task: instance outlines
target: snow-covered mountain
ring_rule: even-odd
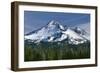
[[[89,40],[89,36],[90,38],[89,34],[80,28],[78,27],[72,28],[66,27],[68,28],[63,27],[59,22],[53,20],[51,21],[45,26],[38,30],[34,31],[31,32],[25,35],[25,40],[28,40],[35,43],[38,43],[42,41],[47,42],[55,42],[62,41],[67,39],[68,43],[71,44],[77,44],[87,42],[85,41]]]

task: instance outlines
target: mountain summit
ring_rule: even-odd
[[[89,36],[87,32],[84,31],[86,30],[82,30],[82,29],[78,27],[72,28],[66,27],[68,28],[64,28],[63,25],[56,21],[53,20],[51,21],[45,26],[38,30],[34,31],[33,31],[30,33],[25,35],[25,40],[28,40],[35,43],[38,43],[42,41],[45,42],[56,42],[63,41],[67,39],[67,42],[70,44],[77,44],[75,45],[86,42],[87,41],[89,41]]]
[[[50,28],[55,27],[59,29],[64,30],[64,27],[58,22],[53,20],[51,21],[47,24],[47,27],[52,27]]]

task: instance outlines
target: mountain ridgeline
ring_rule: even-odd
[[[57,42],[67,40],[69,44],[77,44],[75,45],[86,42],[90,40],[89,35],[86,31],[78,27],[72,28],[69,27],[65,28],[58,22],[56,21],[50,21],[52,22],[48,22],[50,23],[40,29],[35,31],[33,31],[25,35],[25,40],[29,40],[31,42],[38,43],[42,41],[43,42]]]
[[[74,59],[89,58],[90,56],[90,35],[84,30],[78,27],[71,28],[69,27],[64,27],[63,25],[56,21],[53,20],[51,21],[45,26],[35,31],[29,32],[31,33],[25,34],[24,42],[25,40],[25,53],[24,58],[25,56],[25,61],[32,61],[49,60],[53,60],[70,59]]]

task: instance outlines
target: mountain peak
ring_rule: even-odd
[[[75,30],[81,31],[82,29],[79,27],[75,27]]]
[[[83,35],[87,33],[82,29],[79,27],[75,27],[74,30],[76,32],[79,34]]]
[[[61,25],[58,21],[54,20],[51,20],[47,25],[47,27],[51,27],[49,28],[54,27],[61,29],[61,30],[65,30],[65,29],[62,25],[62,23]]]
[[[49,26],[56,25],[60,25],[60,23],[55,20],[51,20],[48,24]]]

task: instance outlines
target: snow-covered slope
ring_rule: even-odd
[[[88,39],[86,40],[90,40],[90,36],[89,33],[88,33],[84,30],[78,27],[74,27],[76,28],[72,29],[82,37]]]
[[[85,41],[89,40],[89,35],[83,30],[77,27],[73,29],[69,28],[65,29],[59,22],[55,21],[50,21],[47,25],[40,29],[32,33],[28,34],[25,35],[25,40],[31,40],[31,42],[33,42],[37,43],[41,41],[50,42],[55,42],[62,41],[66,39],[68,39],[69,44],[77,44],[87,42]]]
[[[49,24],[44,27],[40,29],[35,32],[28,35],[25,35],[25,39],[30,39],[36,42],[41,42],[39,41],[45,40],[46,42],[46,38],[48,41],[52,41],[55,36],[56,38],[57,34],[60,34],[62,32],[60,31],[64,29],[65,28],[58,23],[59,22],[51,21]]]

